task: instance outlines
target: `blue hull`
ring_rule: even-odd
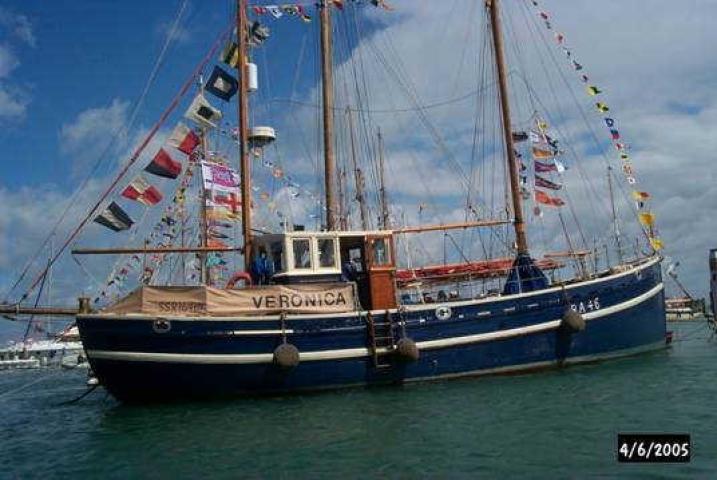
[[[300,364],[287,370],[274,364],[272,351],[284,341],[279,317],[213,318],[170,318],[158,330],[156,317],[81,315],[77,322],[91,366],[102,384],[118,399],[128,401],[263,394],[424,380],[459,376],[514,372],[610,358],[662,347],[665,343],[666,327],[662,281],[659,260],[655,258],[630,271],[559,288],[497,298],[415,306],[388,312],[394,325],[394,341],[404,336],[413,339],[421,354],[417,361],[403,360],[388,348],[380,349],[379,363],[387,365],[377,369],[368,331],[366,313],[288,316],[284,324],[286,340],[300,351]],[[586,329],[577,333],[559,325],[567,304],[586,319]],[[387,312],[371,312],[377,327],[387,323]]]

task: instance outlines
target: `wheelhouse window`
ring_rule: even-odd
[[[294,269],[312,269],[311,252],[311,244],[310,239],[305,239],[293,239],[292,244],[294,263]]]
[[[386,238],[376,238],[371,240],[372,264],[375,266],[389,266],[392,264],[390,252],[390,247],[388,242]]]
[[[335,239],[331,238],[319,238],[317,244],[318,242],[319,266],[321,268],[338,268],[336,264],[335,245]]]

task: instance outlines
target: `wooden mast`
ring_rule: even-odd
[[[334,106],[333,101],[332,55],[330,1],[322,0],[320,10],[321,52],[322,87],[323,111],[325,178],[326,229],[333,231],[336,227],[336,211],[334,198],[335,164],[333,145],[334,136],[333,131],[333,110]]]
[[[248,144],[248,126],[249,118],[247,66],[248,62],[247,47],[247,0],[237,0],[237,54],[238,58],[237,71],[239,85],[238,98],[239,139],[240,147],[240,172],[242,212],[242,233],[244,244],[244,270],[248,272],[251,270],[252,256],[252,247],[253,239],[251,217],[251,167]]]
[[[386,195],[385,178],[384,151],[383,137],[379,128],[377,135],[378,139],[379,159],[379,177],[380,191],[379,189],[381,208],[381,227],[384,231],[389,229],[389,213],[387,199]]]
[[[520,195],[518,173],[518,165],[516,161],[512,138],[512,131],[507,79],[500,18],[500,14],[498,6],[499,0],[486,0],[486,6],[489,10],[498,79],[503,127],[513,208],[516,242],[518,254],[528,254],[528,249],[525,226],[523,216],[522,201]]]

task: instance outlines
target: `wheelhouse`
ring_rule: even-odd
[[[329,231],[323,232],[293,231],[277,234],[267,234],[255,237],[253,258],[264,258],[268,260],[272,274],[269,282],[278,284],[319,283],[343,281],[356,283],[360,303],[363,308],[374,309],[396,308],[395,265],[393,232],[389,231],[352,232],[348,231]]]

